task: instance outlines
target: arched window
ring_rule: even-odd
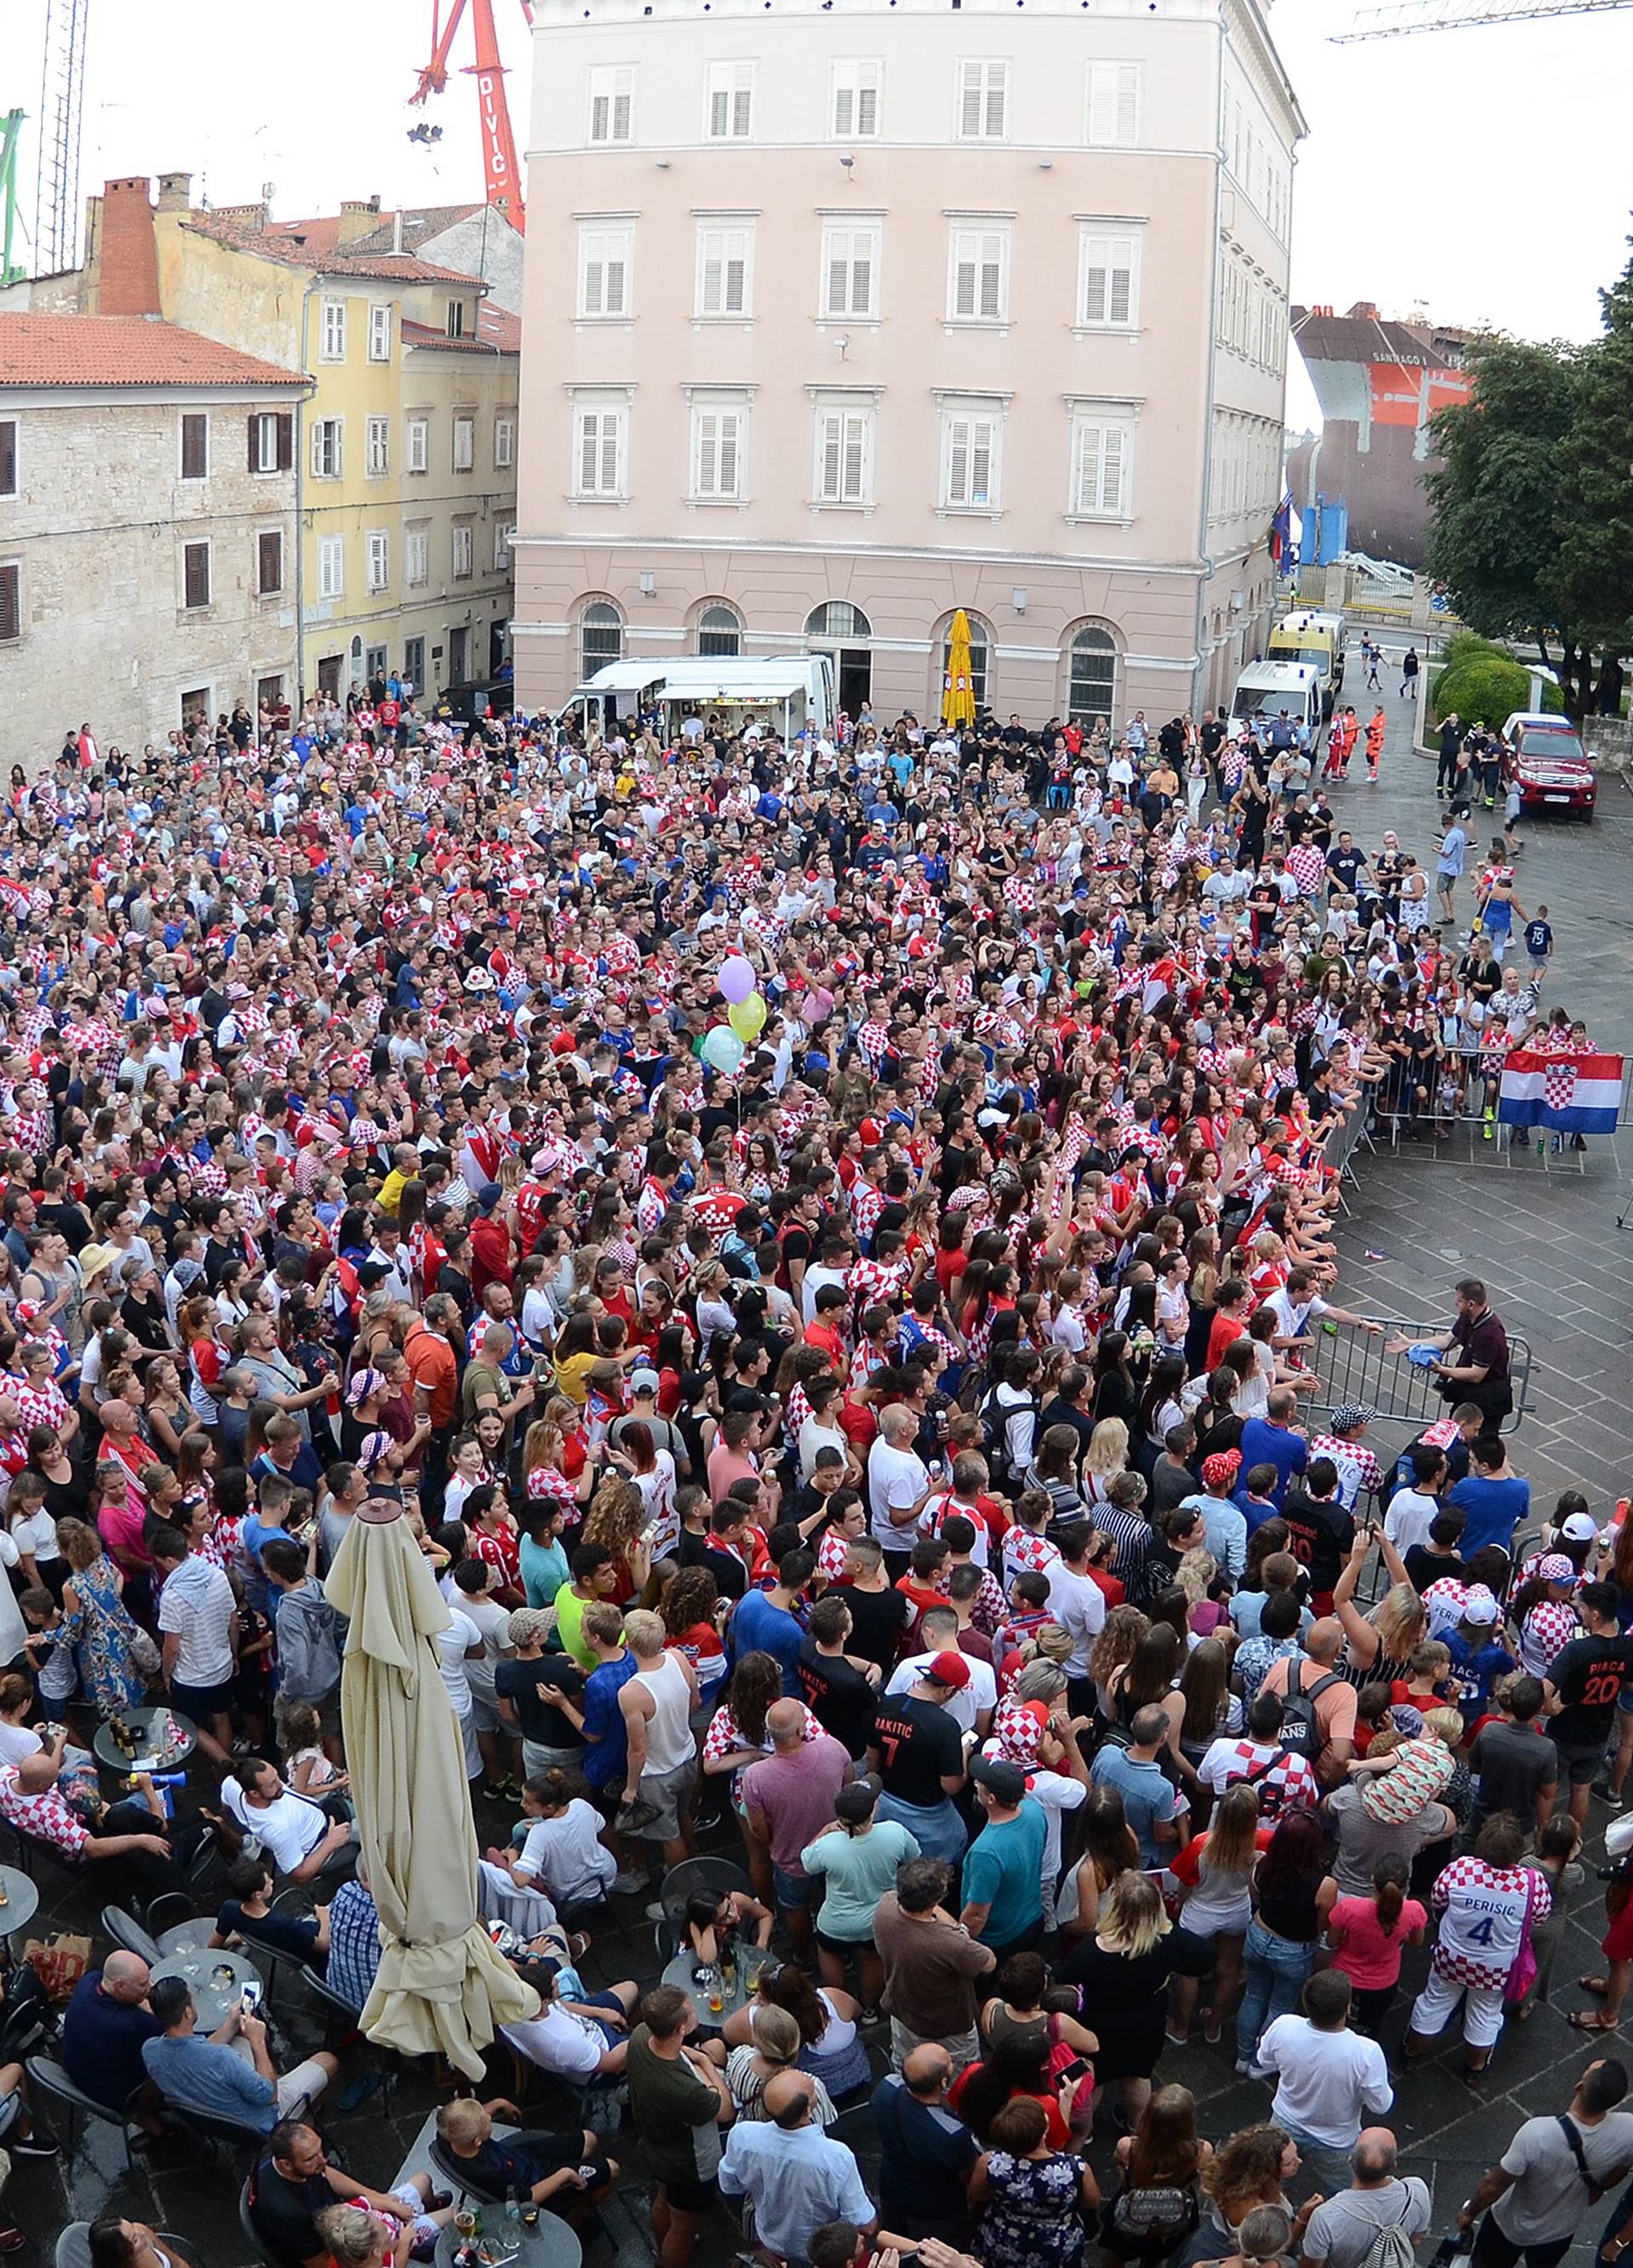
[[[1114,715],[1116,677],[1117,645],[1109,630],[1089,624],[1074,632],[1070,646],[1066,711],[1089,723],[1100,717],[1110,720]]]
[[[586,680],[608,663],[622,659],[623,622],[619,609],[608,600],[596,600],[584,606],[580,618],[581,675]]]
[[[738,657],[741,651],[742,623],[735,609],[725,604],[714,604],[704,608],[699,618],[697,628],[697,652],[702,657],[721,656]]]
[[[871,622],[864,612],[850,601],[833,599],[813,609],[806,619],[805,635],[812,638],[847,641],[868,638],[872,635]]]
[[[966,608],[970,634],[970,674],[972,692],[978,716],[988,706],[988,682],[990,636],[987,623]],[[934,692],[938,714],[951,661],[951,629],[953,617],[949,616],[942,630],[938,673]]]

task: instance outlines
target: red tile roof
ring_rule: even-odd
[[[263,231],[249,230],[229,218],[219,220],[206,213],[191,217],[183,225],[229,247],[290,265],[313,269],[327,276],[406,282],[445,282],[482,290],[482,280],[419,260],[411,254],[367,254],[334,249],[333,238],[339,223],[319,222],[316,232],[323,240],[300,242],[291,231],[300,225],[286,224]]]
[[[204,385],[268,388],[298,387],[309,382],[300,375],[170,324],[132,316],[60,316],[0,313],[0,387]]]
[[[478,335],[452,338],[436,327],[405,318],[401,326],[404,344],[484,354],[519,352],[521,339],[520,318],[496,307],[483,307],[479,314]]]
[[[408,251],[482,210],[481,203],[465,203],[429,208],[402,210],[402,237]],[[339,215],[270,223],[268,233],[302,236],[307,251],[328,253],[338,249]],[[379,225],[349,247],[350,255],[369,257],[393,254],[396,240],[396,214],[394,210],[381,216]]]

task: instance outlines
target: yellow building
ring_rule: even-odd
[[[203,210],[191,206],[188,174],[164,174],[154,213],[161,308],[167,320],[315,381],[296,412],[293,453],[298,539],[292,604],[298,615],[301,689],[344,695],[354,681],[394,670],[431,692],[492,677],[508,659],[515,504],[519,321],[487,305],[484,283],[403,251],[374,248],[399,216],[381,215],[378,199],[343,204],[336,217],[271,225],[265,204]],[[85,269],[52,283],[84,312],[97,312],[103,246],[101,199],[92,199]]]

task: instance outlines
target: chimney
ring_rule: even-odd
[[[344,250],[372,233],[379,224],[380,200],[378,195],[365,200],[342,201],[339,210],[337,244],[339,248]]]
[[[211,219],[218,223],[224,222],[245,234],[260,234],[268,228],[268,208],[265,201],[233,205],[217,205],[209,208]]]
[[[103,195],[100,272],[98,312],[103,315],[160,316],[157,247],[149,180],[141,177],[107,181]]]
[[[164,212],[190,210],[191,173],[166,173],[158,176],[158,211]]]

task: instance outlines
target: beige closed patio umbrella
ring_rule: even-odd
[[[437,2051],[474,2079],[500,2025],[535,2015],[540,2000],[496,1949],[477,1914],[478,1850],[460,1732],[440,1670],[435,1637],[450,1625],[451,1614],[396,1503],[371,1498],[351,1521],[323,1588],[349,1624],[342,1665],[342,1727],[364,1861],[382,1928],[382,1962],[360,2023],[369,2039],[409,2056]]]

